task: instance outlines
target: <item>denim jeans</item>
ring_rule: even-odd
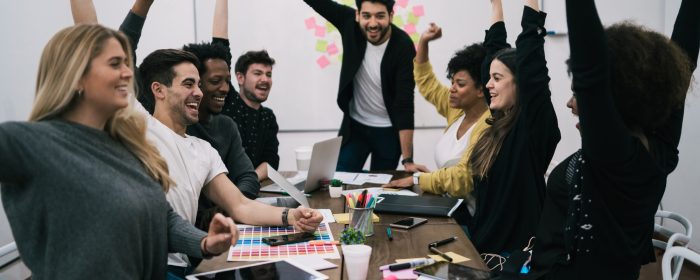
[[[370,154],[372,155],[370,166],[370,170],[396,170],[401,153],[401,148],[398,133],[393,127],[372,127],[364,125],[350,118],[350,134],[349,138],[341,147],[337,167],[337,171],[355,172],[361,172],[365,162]]]

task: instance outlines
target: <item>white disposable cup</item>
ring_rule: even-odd
[[[333,186],[329,186],[329,193],[331,198],[337,198],[341,197],[342,193],[342,186],[336,187]]]
[[[372,250],[370,246],[358,244],[359,245],[343,245],[342,249],[345,261],[345,265],[348,277],[349,280],[363,280],[367,279],[367,275],[369,262]]]
[[[307,146],[303,146],[305,147],[300,147],[295,149],[297,168],[298,171],[308,171],[309,169],[310,162],[311,160],[312,148]]]

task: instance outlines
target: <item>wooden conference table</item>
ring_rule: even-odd
[[[457,241],[439,247],[442,252],[454,252],[471,259],[460,264],[480,269],[487,269],[479,254],[461,228],[452,218],[427,217],[428,223],[409,230],[392,229],[393,241],[388,240],[386,229],[389,224],[407,216],[376,213],[380,218],[380,222],[374,224],[374,235],[367,238],[365,244],[372,247],[372,252],[369,264],[367,279],[383,279],[378,267],[386,264],[395,263],[395,259],[424,257],[430,254],[428,247],[429,243],[445,239],[452,236],[457,236]],[[310,194],[309,201],[311,208],[330,209],[334,213],[343,213],[347,212],[343,198],[330,198],[327,188],[322,188]],[[212,259],[203,261],[194,272],[198,273],[251,264],[253,262],[227,262],[225,253]],[[348,279],[342,259],[342,251],[339,245],[338,249],[341,253],[341,259],[328,259],[331,263],[337,264],[338,268],[319,271],[333,279]],[[329,223],[335,241],[339,239],[340,232],[344,229],[344,224]],[[399,171],[393,171],[394,179],[410,176],[410,173]],[[366,184],[362,186],[348,186],[347,189],[374,187],[380,186],[375,184]],[[286,177],[294,176],[296,172],[282,172]],[[420,194],[422,193],[418,187],[414,186],[413,191]],[[261,194],[265,196],[275,196],[272,194]]]

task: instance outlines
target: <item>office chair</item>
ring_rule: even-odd
[[[697,253],[690,250],[685,247],[673,246],[667,250],[664,254],[662,262],[662,270],[663,280],[676,280],[680,272],[680,266],[677,266],[672,274],[672,268],[671,261],[677,258],[686,259],[700,266],[700,254]]]
[[[667,252],[674,247],[679,247],[673,245],[680,241],[682,247],[686,248],[690,241],[692,234],[692,224],[688,219],[676,213],[660,210],[654,216],[661,219],[662,223],[653,225],[655,233],[656,233],[669,238],[667,242],[655,239],[652,240],[654,247],[661,249]],[[667,278],[671,280],[677,280],[680,273],[680,269],[683,263],[684,259],[682,256],[675,256],[673,259],[673,267],[670,267],[670,273],[672,274],[672,278]],[[669,219],[677,221],[684,229],[684,232],[676,232],[663,225],[663,219]],[[666,259],[666,253],[663,258]],[[667,279],[665,275],[663,279]]]

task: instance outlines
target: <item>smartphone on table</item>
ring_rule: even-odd
[[[275,246],[296,243],[310,241],[315,239],[314,233],[303,232],[301,233],[296,233],[287,235],[283,235],[267,237],[262,237],[262,242],[271,246]]]
[[[423,218],[411,217],[403,219],[390,224],[390,228],[391,227],[403,229],[410,229],[427,222],[427,219]]]

